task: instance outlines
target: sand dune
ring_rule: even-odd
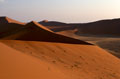
[[[44,20],[40,22],[39,23],[45,26],[64,26],[68,24],[66,23],[65,23],[54,21],[53,21]]]
[[[76,29],[79,30],[75,33],[78,35],[83,34],[89,34],[94,35],[92,34],[97,35],[106,35],[111,36],[109,35],[119,36],[120,35],[119,28],[120,30],[119,24],[120,26],[120,19],[119,18],[117,19],[113,19],[101,20],[93,22],[85,23],[64,23],[53,21],[54,22],[49,21],[45,22],[44,21],[42,22],[38,22],[41,24],[54,31],[57,32],[69,30],[73,30]]]
[[[74,27],[73,26],[66,23],[61,22],[53,21],[44,20],[44,21],[39,22],[40,24],[50,29],[55,32],[57,32],[67,30],[72,30],[76,28]]]
[[[34,58],[30,56],[24,54],[1,43],[0,44],[0,79],[72,79],[68,76],[63,74],[62,71],[59,70],[54,66],[50,64],[37,59],[38,58]]]
[[[3,23],[1,24],[12,23],[21,24],[25,25],[25,23],[20,22],[12,19],[8,17],[0,17],[0,24]]]
[[[41,25],[36,22],[33,21],[31,22],[27,24],[26,24],[25,28],[26,27],[23,31],[19,31],[23,33],[23,34],[17,36],[17,33],[15,33],[16,38],[14,39],[19,40],[34,41],[39,41],[54,42],[66,43],[81,44],[87,44],[91,45],[92,44],[76,39],[75,39],[65,36],[58,34],[55,33]],[[10,39],[13,39],[11,37],[13,36],[10,36]]]
[[[15,20],[11,19],[7,17],[0,17],[0,38],[1,38],[5,37],[14,33],[17,33],[15,32],[24,28],[25,23],[19,22]]]
[[[120,77],[120,69],[119,71],[120,65],[120,60],[117,58],[108,53],[102,49],[96,46],[92,45],[86,45],[78,44],[80,45],[72,44],[53,43],[45,42],[40,42],[22,41],[8,40],[4,41],[0,41],[4,44],[8,46],[6,47],[10,47],[18,51],[37,58],[42,62],[35,63],[33,63],[34,59],[29,60],[32,61],[30,64],[35,65],[35,70],[34,71],[34,66],[31,70],[38,75],[43,75],[43,79],[51,79],[53,78],[53,74],[55,74],[57,70],[63,72],[58,74],[60,75],[54,75],[57,76],[61,76],[63,73],[65,76],[62,76],[61,79],[64,79],[64,77],[67,76],[66,79],[68,78],[75,79],[119,79]],[[20,66],[25,62],[29,62],[23,59],[27,59],[26,57],[19,60],[21,60]],[[16,55],[16,53],[13,53],[13,51],[6,50],[5,52],[9,51],[8,56],[12,53],[14,55],[14,54]],[[52,63],[53,67],[56,67],[57,69],[51,69],[52,66],[47,65]],[[26,65],[27,63],[25,65],[21,66],[26,69],[28,69]],[[31,73],[28,77],[34,76],[35,75]],[[45,74],[43,74],[45,72],[46,72],[46,77],[48,74],[48,78],[44,77]],[[47,72],[46,69],[50,70],[50,73]],[[36,76],[37,78],[41,78],[40,76]],[[16,56],[13,56],[12,57],[12,58],[16,58]],[[11,62],[14,60],[8,59]],[[44,62],[45,62],[48,64],[41,63]],[[11,71],[7,74],[11,75],[10,73]],[[1,48],[4,49],[9,49],[7,48]],[[41,72],[40,68],[41,70],[42,68],[42,73],[40,73]],[[21,73],[22,71],[20,67],[20,69]],[[37,71],[37,72],[34,72],[36,70],[37,68]],[[17,65],[13,66],[16,67],[16,66]],[[6,69],[8,67],[7,65]],[[4,69],[4,68],[5,67],[1,68]],[[58,79],[60,77],[56,78]],[[3,47],[5,46],[0,46]],[[54,71],[53,73],[52,70]],[[0,56],[2,56],[1,54]],[[10,65],[9,67],[11,67]],[[15,70],[14,68],[13,70]],[[2,70],[1,72],[3,72]],[[30,73],[26,73],[28,74]],[[39,64],[41,65],[38,65]],[[23,70],[24,72],[24,69]],[[44,70],[45,68],[45,71]],[[49,76],[50,75],[52,76]],[[36,66],[37,65],[37,67]]]
[[[73,43],[80,44],[91,44],[80,40],[71,38],[69,37],[54,33],[54,32],[45,27],[34,21],[31,22],[26,24],[26,25],[15,24],[9,25],[11,24],[6,25],[6,26],[3,31],[3,27],[5,26],[1,26],[2,29],[0,30],[2,31],[1,34],[1,38],[4,39],[15,40],[13,39],[19,40],[34,41],[39,41],[54,42],[68,43],[72,43],[75,44]]]
[[[0,21],[4,23],[0,23],[2,24],[15,24],[13,25],[6,25],[7,30],[2,30],[0,31],[4,31],[0,34],[5,34],[3,39],[1,37],[0,44],[0,79],[120,79],[120,60],[111,54],[93,44],[80,40],[65,36],[54,32],[34,21],[31,22],[24,25],[18,23],[13,20],[7,18],[8,22]],[[77,31],[72,29],[66,32],[60,32],[62,33],[71,34],[68,36],[70,36]],[[3,28],[5,26],[1,26],[0,28]],[[47,22],[49,21],[44,21]]]

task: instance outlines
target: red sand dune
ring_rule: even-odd
[[[76,39],[57,34],[41,25],[36,22],[33,21],[25,25],[21,25],[24,27],[22,29],[18,30],[17,30],[13,33],[10,31],[7,32],[11,34],[5,37],[5,39],[11,39],[9,40],[0,40],[0,79],[120,79],[120,60],[114,56],[110,54],[104,50],[92,44]],[[18,25],[16,25],[18,28],[19,23]],[[12,27],[11,30],[13,30],[14,31]]]
[[[36,22],[33,21],[31,22],[25,25],[27,26],[25,26],[26,28],[19,32],[12,35],[5,39],[13,39],[13,38],[17,40],[21,40],[32,41],[39,41],[54,42],[68,43],[79,44],[85,44],[89,45],[87,44],[91,45],[92,44],[76,39],[75,39],[68,37],[58,34],[55,33],[48,29]]]
[[[58,78],[65,79],[120,79],[120,60],[114,56],[113,56],[107,52],[100,48],[96,46],[92,45],[72,44],[54,43],[44,42],[40,42],[22,41],[8,40],[5,41],[1,41],[3,44],[0,43],[0,60],[1,68],[0,72],[1,74],[6,76],[0,76],[0,77],[4,77],[0,79],[6,79],[7,76],[9,79],[13,79],[13,77],[19,79],[21,76],[21,79],[31,78],[32,79],[60,79]],[[37,59],[27,56],[27,55],[31,55],[32,56],[37,58]],[[28,54],[26,55],[22,54],[23,53]]]

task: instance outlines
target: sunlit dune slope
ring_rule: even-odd
[[[75,44],[70,44],[56,43],[44,42],[26,41],[18,41],[12,40],[14,41],[7,40],[9,41],[5,40],[7,41],[1,41],[1,42],[10,47],[18,51],[29,55],[35,57],[44,62],[54,65],[57,69],[62,71],[64,75],[68,76],[69,79],[69,77],[72,79],[119,79],[120,77],[120,60],[102,49],[94,45]],[[45,79],[49,79],[47,78],[42,78]],[[25,61],[23,59],[23,58],[21,60]],[[40,64],[44,65],[43,63]],[[54,74],[52,71],[51,74],[53,73]],[[40,75],[42,74],[40,73],[39,73]],[[47,73],[46,77],[48,75]],[[51,77],[48,78],[51,79]],[[15,57],[14,55],[13,58]],[[41,65],[40,67],[42,68]],[[12,54],[14,54],[13,52]],[[59,75],[61,75],[60,73]],[[63,79],[62,77],[61,79]],[[45,66],[46,68],[46,65]]]
[[[12,49],[12,48],[1,43],[0,44],[0,79],[71,79],[70,77],[62,73],[64,72],[61,71],[51,64],[45,62],[37,59],[37,58],[32,57],[24,54],[14,49]]]
[[[94,45],[81,40],[76,39],[62,35],[58,34],[54,32],[34,21],[31,22],[25,25],[17,24],[24,27],[21,28],[16,30],[15,31],[12,27],[11,30],[13,31],[7,31],[7,33],[4,38],[3,37],[1,41],[0,39],[0,79],[120,79],[120,60],[114,56],[102,49]],[[69,36],[73,35],[68,31],[66,32],[62,32],[62,34],[67,33],[65,34],[70,34]],[[76,30],[72,30],[71,32],[75,33]],[[15,24],[17,23],[12,23]]]

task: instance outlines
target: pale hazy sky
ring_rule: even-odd
[[[55,21],[68,22],[87,22],[94,21],[102,19],[109,19],[116,18],[120,18],[120,0],[0,0],[0,16],[7,16],[11,18],[15,19],[19,21],[23,21],[24,22],[33,20],[38,21],[40,21],[46,19],[51,21],[51,20]]]

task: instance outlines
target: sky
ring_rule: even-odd
[[[71,23],[83,23],[90,22],[103,19],[107,19],[120,18],[120,0],[0,0],[0,16],[6,16],[16,20],[24,22],[28,22],[32,20],[37,21],[47,20],[52,21],[57,21]]]

